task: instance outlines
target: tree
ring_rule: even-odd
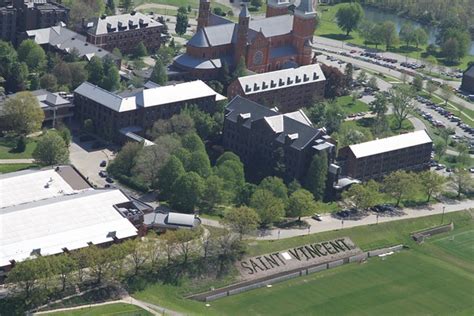
[[[445,102],[445,106],[447,106],[449,100],[453,97],[454,93],[451,87],[448,84],[445,84],[441,85],[441,87],[442,97]]]
[[[148,133],[150,137],[155,138],[160,136],[174,134],[180,136],[186,135],[195,131],[194,126],[194,121],[188,113],[182,112],[180,114],[176,114],[172,116],[170,120],[157,120],[153,125],[152,129]]]
[[[21,91],[26,90],[27,86],[27,81],[29,73],[28,67],[26,63],[22,62],[14,62],[11,67],[11,71],[9,76],[6,81],[5,88],[9,91]]]
[[[15,149],[16,152],[20,153],[25,151],[27,143],[27,140],[25,136],[24,135],[20,135],[22,136],[18,137]]]
[[[359,81],[361,83],[365,83],[367,81],[368,77],[365,71],[363,70],[361,70],[358,75],[357,77],[357,81]]]
[[[348,204],[352,204],[356,208],[360,210],[365,210],[378,204],[379,204],[382,198],[380,191],[380,185],[373,180],[371,180],[366,183],[362,184],[355,184],[351,186],[348,190],[343,192],[342,195],[343,200]]]
[[[235,161],[240,163],[241,162],[239,157],[234,153],[230,151],[227,151],[220,155],[216,161],[216,166],[219,166],[223,164],[224,162],[229,161]]]
[[[170,44],[168,47],[164,45],[161,45],[156,55],[157,55],[158,59],[165,65],[166,65],[170,64],[173,60],[174,54],[175,56],[175,51],[171,43]]]
[[[195,133],[190,133],[185,135],[182,139],[182,145],[183,147],[191,152],[197,152],[202,151],[200,152],[205,152],[205,146],[200,137]]]
[[[381,35],[386,46],[386,50],[393,46],[398,42],[398,38],[396,30],[396,27],[394,23],[390,21],[387,21],[382,24],[380,31],[381,31]]]
[[[232,74],[232,79],[236,79],[245,76],[247,72],[245,57],[242,56],[236,66]]]
[[[157,59],[151,75],[150,80],[160,85],[165,85],[168,80],[166,69],[163,64],[163,62],[159,59]]]
[[[224,189],[227,195],[227,199],[230,201],[237,199],[242,190],[242,188],[245,184],[244,168],[242,163],[238,160],[225,160],[227,161],[222,161],[217,164],[214,171],[214,174],[224,180]]]
[[[345,115],[343,109],[335,102],[331,102],[326,106],[325,110],[324,119],[324,125],[326,128],[328,132],[328,134],[332,134],[334,132],[338,131],[345,117]]]
[[[193,212],[195,208],[199,203],[202,197],[205,187],[204,181],[197,173],[193,172],[188,172],[177,179],[173,185],[172,190],[171,200],[170,200],[172,207],[180,211]]]
[[[418,182],[419,178],[410,173],[403,171],[395,171],[384,178],[383,185],[383,191],[387,194],[391,196],[397,200],[395,206],[399,206],[402,199],[411,196],[416,192],[419,187],[419,183]]]
[[[67,63],[63,62],[59,62],[53,69],[53,74],[57,79],[58,85],[61,86],[68,86],[71,84],[72,78],[72,74],[69,67]]]
[[[171,195],[174,182],[179,178],[185,174],[185,170],[182,163],[176,156],[172,155],[159,171],[158,180],[158,187],[160,192],[160,196],[164,199],[169,199]]]
[[[284,210],[285,208],[284,203],[280,198],[275,197],[273,193],[267,190],[263,189],[257,189],[252,195],[250,202],[250,207],[255,209],[260,219],[260,224],[265,227],[278,220],[284,216]]]
[[[200,236],[202,231],[198,229],[194,230],[184,229],[179,229],[175,232],[175,236],[177,247],[178,253],[183,257],[183,261],[180,263],[184,266],[187,264],[189,256],[193,248],[193,246],[191,242],[199,236]]]
[[[148,54],[147,48],[146,47],[143,42],[144,41],[140,41],[140,43],[136,46],[135,51],[135,57],[139,57],[138,58],[147,56]]]
[[[415,29],[412,23],[408,22],[405,22],[402,26],[399,32],[400,41],[401,40],[405,42],[407,47],[413,42],[415,41]]]
[[[95,56],[93,56],[89,62],[86,67],[86,69],[88,72],[88,80],[93,84],[98,85],[102,82],[104,75],[104,67],[102,61],[99,57]]]
[[[210,209],[211,211],[215,209],[216,206],[223,204],[226,200],[225,184],[225,180],[215,175],[210,175],[205,181],[205,187],[202,198],[202,203],[203,207]]]
[[[73,90],[76,88],[85,81],[87,81],[88,77],[88,73],[83,64],[79,63],[72,63],[68,65],[69,67],[70,73],[74,75],[72,75],[70,89]]]
[[[132,240],[128,240],[121,245],[125,250],[125,252],[129,254],[127,261],[131,263],[134,272],[133,275],[136,276],[143,267],[149,258],[149,253],[145,251],[142,243],[137,238]]]
[[[426,60],[426,67],[431,75],[431,71],[432,73],[433,68],[437,66],[438,62],[435,56],[430,55],[428,56],[427,56],[425,60]]]
[[[44,261],[39,261],[35,259],[27,259],[17,263],[12,270],[8,274],[7,282],[16,284],[21,287],[23,291],[26,298],[29,298],[35,285],[39,279],[39,277],[43,268],[41,263]]]
[[[301,221],[301,215],[311,213],[316,210],[316,206],[313,195],[308,191],[304,189],[298,189],[291,194],[286,208],[286,217],[298,217],[298,221]]]
[[[57,85],[57,78],[52,74],[44,74],[40,79],[40,87],[49,91],[52,92],[56,91]]]
[[[120,150],[116,156],[108,166],[107,169],[108,172],[113,175],[116,176],[120,175],[131,176],[132,169],[135,167],[138,156],[143,147],[143,144],[134,142],[127,142]]]
[[[133,7],[133,0],[121,0],[120,2],[120,6],[127,12],[129,12]]]
[[[339,148],[372,140],[373,136],[370,130],[358,126],[354,126],[344,125],[339,132],[333,134],[332,136],[337,140]]]
[[[463,169],[460,169],[455,171],[451,176],[450,174],[451,186],[456,190],[457,194],[457,197],[460,197],[462,193],[467,193],[473,190],[474,188],[474,181],[469,172]]]
[[[389,100],[392,105],[393,111],[394,116],[397,123],[397,129],[400,129],[404,120],[406,119],[409,114],[413,112],[415,105],[413,101],[414,93],[413,88],[407,85],[403,84],[392,88],[389,91]]]
[[[260,8],[263,4],[263,0],[251,0],[250,3],[251,1],[251,5],[257,8]]]
[[[425,88],[428,92],[430,97],[432,96],[433,92],[435,92],[437,90],[438,86],[431,80],[427,80],[425,84]]]
[[[311,163],[306,176],[305,186],[313,195],[316,200],[322,200],[325,192],[328,168],[328,158],[326,152],[322,152],[324,153],[317,154],[313,156]]]
[[[120,88],[120,76],[117,67],[113,65],[109,67],[108,68],[103,78],[101,83],[101,87],[109,91],[114,91]]]
[[[345,66],[344,74],[346,78],[347,81],[347,85],[352,84],[353,78],[353,72],[354,72],[353,68],[353,64],[351,63],[347,63],[346,68]]]
[[[428,35],[425,30],[421,27],[419,27],[415,29],[414,33],[413,40],[415,44],[417,49],[418,49],[419,45],[426,45],[426,44],[428,41]]]
[[[206,152],[204,151],[192,151],[191,154],[191,159],[188,166],[187,170],[189,171],[193,171],[200,175],[201,177],[206,178],[211,174],[211,168],[209,158]]]
[[[326,79],[325,91],[324,94],[325,98],[333,99],[336,97],[341,96],[346,89],[347,88],[346,83],[345,76],[337,68],[323,64],[321,64],[321,69]]]
[[[54,274],[59,275],[61,281],[62,287],[62,291],[65,291],[67,283],[73,273],[77,270],[78,266],[76,262],[73,257],[67,254],[63,254],[61,255],[48,257],[49,262],[50,261],[52,268]]]
[[[179,140],[171,136],[167,135],[168,136],[161,136],[154,141],[156,145],[144,147],[140,152],[137,158],[136,164],[131,173],[136,173],[153,189],[158,188],[158,177],[159,171],[168,160],[170,156],[180,145]]]
[[[27,135],[40,130],[44,117],[44,113],[40,106],[36,97],[29,92],[19,92],[13,97],[8,98],[4,103],[3,114],[7,119],[9,127],[16,133],[20,135]]]
[[[280,199],[286,203],[288,199],[288,191],[286,186],[281,178],[275,177],[265,177],[260,183],[258,187],[258,189],[264,189],[269,191],[273,193],[274,196]]]
[[[184,113],[187,113],[193,119],[195,128],[197,133],[201,138],[206,140],[213,139],[217,139],[222,130],[223,124],[223,117],[219,117],[216,112],[213,116],[205,112],[198,109],[198,108],[194,106],[184,110]]]
[[[93,134],[95,129],[94,122],[93,123],[92,119],[85,119],[83,123],[83,131],[88,134]]]
[[[367,86],[374,90],[379,90],[377,80],[375,76],[372,76],[369,80],[367,84]]]
[[[423,77],[419,75],[416,75],[413,79],[412,84],[415,89],[415,90],[419,92],[423,90]]]
[[[42,165],[47,166],[67,163],[69,160],[69,151],[68,147],[62,138],[56,131],[50,130],[43,135],[38,142],[36,147],[32,154],[32,155],[36,162]]]
[[[427,202],[429,202],[431,198],[434,194],[441,193],[443,189],[447,179],[443,176],[433,171],[428,170],[422,172],[419,174],[420,184],[427,196]]]
[[[59,124],[59,126],[57,129],[58,134],[59,134],[64,141],[67,147],[68,145],[68,148],[71,142],[72,138],[72,136],[70,130],[63,124]]]
[[[18,60],[27,64],[28,68],[35,72],[43,69],[46,65],[46,55],[44,51],[39,44],[37,44],[34,40],[29,39],[22,41],[18,48]]]
[[[185,34],[187,29],[188,23],[188,17],[186,14],[179,12],[177,15],[176,19],[176,23],[175,30],[176,34],[181,35]]]
[[[260,219],[257,213],[254,209],[247,207],[237,207],[239,208],[234,208],[226,212],[223,217],[222,222],[225,226],[229,227],[231,230],[239,235],[240,240],[242,240],[243,236],[252,232],[256,230],[258,226]]]
[[[438,139],[439,140],[435,140],[434,145],[434,150],[437,155],[441,157],[446,153],[447,148],[447,144],[443,141]]]
[[[337,24],[342,30],[346,32],[347,38],[351,32],[356,29],[358,25],[364,16],[364,12],[360,4],[356,2],[357,3],[352,3],[348,5],[341,6],[336,13]]]

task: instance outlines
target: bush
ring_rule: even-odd
[[[26,148],[27,141],[26,137],[22,135],[17,140],[15,151],[19,153],[24,152]]]
[[[148,186],[140,182],[133,178],[123,175],[117,175],[115,178],[121,183],[133,189],[144,193],[148,192],[149,189]]]

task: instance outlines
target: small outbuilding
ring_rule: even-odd
[[[144,218],[144,222],[148,229],[155,229],[159,231],[164,231],[168,229],[193,229],[198,227],[201,223],[201,219],[194,214],[188,214],[172,212],[167,213],[161,212],[152,212],[154,213],[145,214]]]

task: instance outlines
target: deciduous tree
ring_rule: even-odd
[[[16,133],[20,135],[26,135],[40,130],[44,117],[44,113],[40,106],[36,97],[29,92],[19,92],[13,97],[8,98],[5,103],[2,112],[5,117],[7,117],[7,121],[10,128]]]
[[[56,131],[50,130],[43,135],[38,142],[36,147],[32,154],[32,155],[36,162],[42,165],[47,166],[67,163],[69,160],[69,151],[68,147],[62,138]]]
[[[410,173],[403,171],[395,171],[384,178],[383,185],[383,191],[387,194],[391,196],[396,199],[396,205],[394,206],[399,206],[402,199],[408,197],[413,196],[419,188],[419,178]]]
[[[408,115],[414,111],[415,105],[413,101],[414,93],[413,88],[407,85],[401,85],[394,87],[389,90],[389,99],[393,109],[393,113],[397,123],[397,129],[400,129],[404,120],[408,117]]]
[[[254,209],[245,206],[243,207],[233,208],[225,213],[222,222],[225,226],[229,227],[231,230],[239,235],[240,240],[242,240],[243,236],[252,232],[256,230],[258,226],[260,219],[257,213]]]
[[[347,204],[351,204],[358,209],[365,210],[378,204],[381,202],[382,198],[380,191],[380,186],[376,181],[371,180],[366,183],[362,184],[355,184],[350,187],[347,191],[343,192],[342,197]]]
[[[195,208],[199,203],[205,188],[204,187],[204,181],[197,173],[193,172],[188,172],[176,180],[173,185],[171,199],[170,201],[173,208],[180,211],[193,212]]]
[[[429,202],[431,198],[434,194],[441,193],[443,189],[447,179],[443,176],[433,171],[427,170],[428,171],[424,171],[419,174],[420,183],[423,189],[427,196],[427,202]]]
[[[158,180],[158,187],[160,192],[160,196],[164,199],[169,199],[171,195],[174,182],[178,179],[185,174],[185,170],[180,160],[176,156],[172,155],[159,171]]]
[[[308,191],[304,189],[298,189],[290,195],[286,209],[286,217],[297,217],[299,222],[301,219],[302,214],[310,214],[316,210],[316,206],[313,195]]]
[[[46,65],[46,55],[42,47],[33,40],[29,39],[23,41],[18,48],[18,60],[27,64],[29,69],[33,71],[39,71],[43,69]]]
[[[471,192],[474,188],[474,181],[469,172],[463,169],[459,169],[454,172],[450,177],[451,182],[451,186],[455,189],[457,193],[457,197],[460,197],[462,193],[466,193]]]
[[[272,223],[278,220],[284,216],[284,210],[285,206],[283,201],[275,196],[272,192],[264,189],[257,189],[252,195],[250,202],[250,207],[255,209],[260,219],[260,224],[264,227],[268,226]]]
[[[346,36],[349,36],[350,32],[357,28],[358,25],[364,16],[364,12],[362,8],[359,3],[355,2],[355,3],[348,4],[340,7],[336,13],[337,24],[342,30],[346,32]]]

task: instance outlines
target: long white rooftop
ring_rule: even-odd
[[[138,233],[135,227],[115,209],[113,205],[130,201],[120,190],[87,190],[72,195],[58,197],[0,209],[0,266],[8,266],[12,260],[21,261],[31,257],[33,252],[39,252],[42,256],[62,253],[64,249],[71,250],[87,247],[88,243],[101,244],[113,240],[113,235],[120,239],[134,236]]]
[[[371,141],[353,145],[349,146],[356,158],[365,157],[406,148],[424,144],[431,143],[432,141],[430,137],[425,130],[421,130],[413,132],[390,137]]]
[[[140,91],[136,95],[128,97],[122,97],[114,93],[103,89],[88,82],[83,83],[73,92],[88,98],[117,112],[122,112],[134,110],[140,107],[150,107],[196,99],[205,97],[214,96],[216,101],[226,100],[225,97],[216,92],[201,80],[197,80],[168,86],[161,86]]]
[[[311,65],[301,66],[297,68],[292,68],[257,74],[249,76],[239,77],[238,80],[245,94],[249,95],[262,92],[275,90],[312,83],[325,80],[325,77],[321,69],[319,64],[309,64]]]

